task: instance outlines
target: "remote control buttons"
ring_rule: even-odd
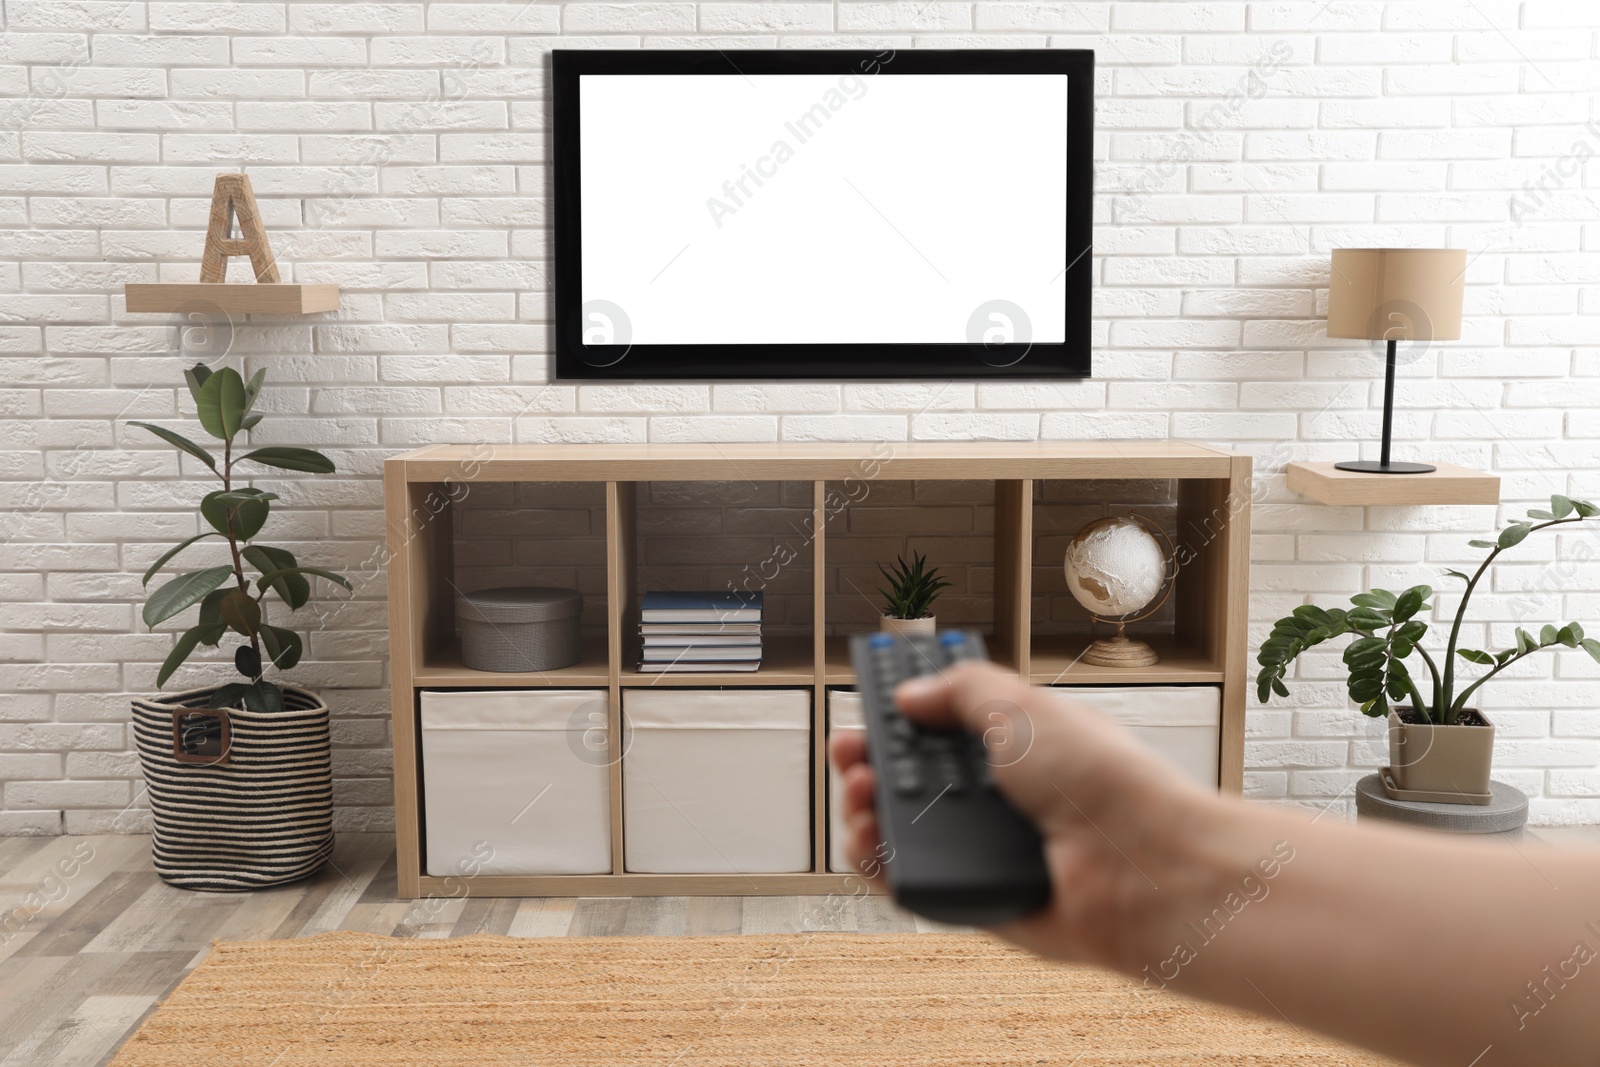
[[[890,634],[881,632],[871,635],[868,642],[870,647],[875,650],[884,650],[891,649],[894,644],[894,637]]]
[[[891,788],[900,795],[915,795],[921,792],[924,786],[921,764],[916,758],[908,756],[891,760],[888,765]]]

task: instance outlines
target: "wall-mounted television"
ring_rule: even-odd
[[[705,51],[557,50],[553,54],[556,375],[563,379],[1075,378],[1090,375],[1093,52],[1076,50]]]

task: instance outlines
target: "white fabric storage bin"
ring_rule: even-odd
[[[422,691],[421,700],[423,791],[427,874],[442,876],[476,872],[509,875],[592,874],[610,872],[610,797],[605,690],[511,689],[487,691]]]
[[[843,788],[840,774],[830,761],[827,773],[827,801],[829,836],[829,870],[838,873],[856,873],[846,857],[844,847],[846,830],[843,808]],[[828,695],[828,728],[830,734],[843,731],[865,731],[863,706],[859,694],[852,690],[829,690]]]
[[[1221,690],[1213,686],[1158,686],[1090,687],[1066,686],[1056,688],[1065,695],[1089,705],[1119,722],[1136,736],[1201,784],[1214,788],[1218,785],[1218,764],[1220,744]]]
[[[623,715],[627,732],[624,760],[624,868],[631,873],[785,873],[811,870],[810,767],[811,712],[809,690],[711,689],[660,687],[623,691]]]

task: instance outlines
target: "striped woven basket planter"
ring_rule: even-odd
[[[132,704],[135,736],[153,813],[153,855],[156,872],[170,884],[194,890],[242,891],[299,880],[319,870],[331,854],[333,843],[329,709],[315,693],[285,685],[283,712],[206,709],[215,687],[188,691],[164,700],[135,699]]]

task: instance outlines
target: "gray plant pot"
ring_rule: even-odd
[[[1396,785],[1405,791],[1482,796],[1489,793],[1495,731],[1493,724],[1480,712],[1476,712],[1486,725],[1443,725],[1404,722],[1396,712],[1403,709],[1391,709],[1388,717],[1389,729],[1390,768]],[[1474,803],[1463,798],[1459,803]]]

